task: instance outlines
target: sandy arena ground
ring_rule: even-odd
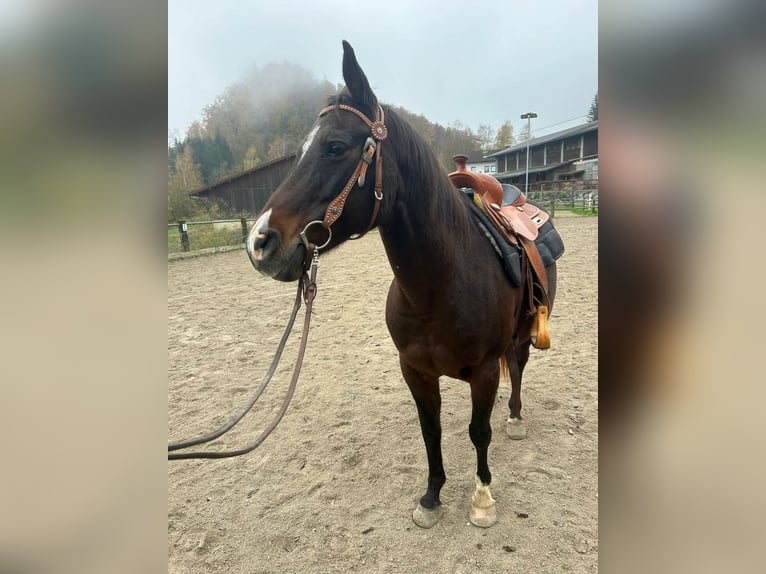
[[[397,355],[384,323],[384,303],[392,275],[377,232],[322,257],[318,279],[319,289],[304,367],[294,398],[280,426],[259,449],[243,457],[218,461],[176,461],[168,464],[168,573],[192,573],[467,572],[514,572],[529,573],[596,572],[598,555],[597,380],[597,217],[560,217],[555,220],[567,248],[559,264],[558,294],[551,320],[552,349],[532,352],[522,385],[523,413],[530,433],[524,441],[511,441],[504,432],[510,383],[502,383],[492,419],[494,435],[489,452],[499,523],[487,530],[468,524],[469,501],[474,489],[475,453],[467,432],[470,416],[469,385],[460,381],[442,378],[443,448],[447,481],[441,496],[446,508],[442,521],[429,531],[414,525],[410,516],[426,486],[427,463],[414,403],[400,374]],[[292,306],[295,285],[272,281],[254,272],[243,250],[168,262],[169,439],[192,437],[217,427],[245,402],[267,368]],[[302,312],[277,374],[255,410],[220,445],[237,447],[257,436],[273,415],[287,386],[302,323]]]

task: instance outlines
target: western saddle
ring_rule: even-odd
[[[535,205],[527,202],[525,194],[515,186],[501,183],[490,175],[468,171],[466,167],[467,155],[459,155],[452,157],[457,165],[457,170],[449,174],[450,181],[458,188],[469,188],[473,190],[473,199],[476,204],[488,217],[509,243],[520,248],[530,264],[526,266],[527,272],[523,274],[529,296],[527,314],[535,317],[531,333],[532,343],[536,348],[545,349],[550,348],[550,335],[547,324],[550,302],[548,294],[548,283],[545,268],[535,243],[540,227],[549,220],[550,215]],[[541,297],[538,301],[534,296],[536,284]]]

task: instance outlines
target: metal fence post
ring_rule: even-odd
[[[240,218],[242,233],[243,241],[245,241],[246,242],[248,234],[248,229],[247,222],[246,218]]]
[[[178,222],[178,229],[182,247],[182,251],[186,252],[190,251],[190,246],[188,234],[187,229],[188,229],[186,221],[180,220]]]

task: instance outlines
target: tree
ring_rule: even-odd
[[[316,120],[317,112],[324,107],[327,97],[343,88],[342,84],[335,86],[325,79],[318,80],[302,67],[283,62],[252,68],[243,79],[227,87],[224,92],[203,110],[201,117],[190,125],[183,139],[168,137],[168,165],[169,181],[176,176],[189,178],[189,168],[183,160],[177,167],[176,160],[185,155],[187,148],[202,180],[200,185],[218,180],[230,173],[251,169],[264,161],[272,160],[297,150]],[[477,133],[458,120],[446,127],[430,121],[424,116],[399,107],[392,108],[421,135],[444,167],[449,171],[454,169],[453,155],[489,149],[498,140],[493,128],[487,125],[480,125]],[[508,121],[509,140],[513,141],[513,130]],[[169,184],[169,189],[180,189],[181,183],[174,185]],[[194,205],[204,205],[205,201],[194,199]],[[180,165],[181,173],[176,172]]]
[[[495,149],[501,149],[509,147],[515,143],[515,139],[513,133],[513,127],[510,121],[506,120],[499,128],[496,133],[494,145]]]
[[[596,92],[592,101],[588,115],[588,121],[594,121],[598,120],[598,92]]]
[[[271,160],[277,159],[285,155],[286,155],[286,136],[283,135],[283,137],[274,140],[269,147],[266,159],[270,161]]]
[[[209,183],[224,176],[234,164],[232,152],[227,142],[220,132],[216,129],[214,137],[201,131],[196,135],[192,137],[187,137],[187,147],[191,147],[198,165],[204,183]]]
[[[185,219],[193,219],[201,215],[204,211],[204,206],[189,196],[189,192],[201,186],[203,182],[200,170],[195,160],[192,148],[187,145],[181,154],[176,157],[173,171],[168,173],[168,221],[175,221]]]
[[[481,148],[478,137],[473,131],[458,119],[451,123],[448,128],[444,129],[437,125],[441,129],[433,148],[433,150],[443,167],[449,171],[453,171],[455,167],[453,156],[460,154],[469,154],[480,150]]]
[[[491,149],[495,139],[495,130],[490,125],[484,124],[480,124],[477,131],[477,136],[479,144],[482,150],[486,151]]]
[[[181,189],[192,190],[202,185],[203,182],[200,170],[195,159],[193,150],[190,146],[186,146],[182,154],[177,157],[175,163],[175,174],[177,178],[177,187]]]
[[[243,170],[248,170],[253,168],[262,162],[261,161],[258,155],[256,147],[253,145],[248,148],[246,152],[242,163],[243,167]]]

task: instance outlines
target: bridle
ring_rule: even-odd
[[[371,121],[363,112],[344,104],[334,104],[323,109],[319,114],[320,118],[333,110],[344,110],[354,113],[367,124],[372,132],[364,144],[360,160],[351,176],[340,193],[328,206],[323,220],[315,220],[306,225],[299,235],[306,247],[306,255],[293,309],[287,326],[266,375],[254,392],[247,404],[230,418],[228,422],[209,434],[168,444],[168,460],[193,459],[197,458],[218,459],[242,455],[252,451],[260,445],[276,427],[285,413],[293,395],[301,369],[306,348],[314,299],[317,293],[316,276],[319,263],[319,251],[328,245],[332,237],[331,226],[341,217],[347,197],[356,182],[360,188],[364,185],[367,170],[377,152],[374,194],[375,202],[371,219],[367,231],[351,239],[357,239],[367,233],[375,223],[383,196],[382,189],[382,164],[381,145],[387,134],[382,107],[378,106],[378,119]],[[280,409],[268,427],[250,444],[240,449],[225,451],[197,451],[174,452],[212,441],[232,429],[253,407],[269,383],[276,369],[302,301],[306,303],[304,325],[294,370],[288,389]],[[306,232],[313,224],[321,224],[328,232],[328,238],[323,245],[315,245],[307,239]]]
[[[366,230],[362,233],[349,239],[358,239],[367,233],[375,224],[383,197],[382,186],[382,142],[388,136],[388,131],[384,121],[385,116],[382,107],[378,104],[378,112],[376,121],[371,120],[363,112],[351,106],[344,104],[331,104],[319,112],[319,118],[334,110],[344,110],[355,114],[370,128],[371,134],[364,143],[360,159],[354,171],[341,191],[327,207],[323,220],[315,220],[306,225],[300,236],[308,250],[309,243],[305,235],[306,231],[314,224],[321,224],[328,232],[328,238],[323,244],[315,247],[320,250],[327,246],[332,238],[332,232],[331,227],[341,216],[348,196],[356,183],[360,188],[365,184],[367,171],[377,151],[378,156],[375,169],[375,177],[374,194],[375,202],[370,222]]]

